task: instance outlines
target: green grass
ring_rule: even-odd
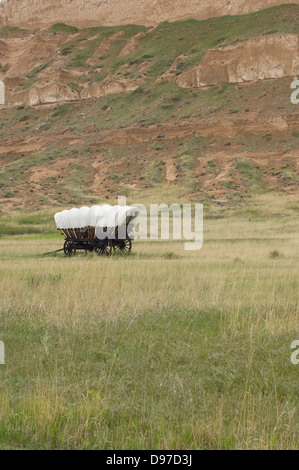
[[[55,226],[53,223],[53,216],[51,213],[39,211],[35,213],[26,213],[21,214],[17,213],[6,213],[0,212],[0,237],[20,235],[29,234],[47,234],[55,232]]]
[[[4,26],[0,28],[0,37],[3,38],[17,38],[26,36],[31,33],[30,32],[30,31],[23,29],[21,29],[15,26]]]
[[[38,74],[47,68],[52,62],[51,60],[42,64],[27,74],[27,75],[29,78],[33,78]]]
[[[78,33],[78,28],[73,26],[67,25],[63,23],[57,23],[53,25],[52,25],[50,29],[53,32],[63,32],[69,34],[75,34],[77,31]]]
[[[34,320],[14,318],[6,324],[1,337],[5,342],[8,360],[1,372],[5,383],[4,396],[11,392],[13,399],[5,405],[5,412],[13,411],[9,420],[2,418],[0,426],[1,443],[7,446],[42,449],[68,448],[93,449],[232,449],[240,447],[254,448],[256,444],[246,440],[246,427],[251,423],[253,435],[262,442],[266,435],[265,447],[276,448],[285,434],[285,426],[295,447],[298,416],[296,394],[296,372],[289,360],[290,336],[286,334],[268,335],[264,332],[251,334],[251,323],[257,320],[262,323],[263,313],[239,312],[247,317],[246,326],[236,325],[233,343],[231,336],[223,337],[223,322],[227,321],[227,315],[220,310],[145,312],[132,322],[131,318],[113,323],[101,319],[95,320],[92,327],[83,323],[80,331],[61,328],[57,331],[41,326],[36,326]],[[48,277],[49,289],[61,281],[61,277]],[[31,290],[38,289],[39,283],[32,278],[28,286]],[[28,354],[29,343],[35,357]]]
[[[65,118],[70,112],[73,108],[73,106],[71,103],[67,103],[59,106],[57,108],[53,113],[52,116],[55,118]]]
[[[111,47],[105,56],[100,58],[101,65],[105,64],[105,67],[110,68],[110,64],[115,61],[115,58],[130,37],[146,29],[144,26],[116,26],[114,27],[108,27],[92,28],[85,30],[81,30],[81,36],[70,42],[62,52],[66,55],[68,55],[68,67],[73,68],[81,68],[86,66],[86,62],[94,53],[101,44],[103,40],[123,30],[123,35],[121,39],[112,43]],[[78,51],[77,47],[82,41],[87,39],[90,35],[98,35],[93,39],[89,39],[89,43],[82,49]]]
[[[245,177],[245,183],[249,184],[250,186],[255,188],[257,190],[261,188],[261,174],[260,170],[257,169],[252,162],[245,158],[240,157],[236,162],[235,168]]]

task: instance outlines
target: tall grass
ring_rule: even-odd
[[[61,255],[41,257],[41,253],[59,248],[63,242],[57,238],[20,237],[0,240],[1,323],[0,338],[6,345],[6,366],[0,366],[0,448],[153,449],[281,449],[298,447],[298,370],[291,362],[291,343],[298,338],[298,222],[294,217],[297,207],[291,199],[266,195],[248,207],[244,206],[236,211],[223,209],[206,211],[209,215],[205,222],[205,243],[201,252],[185,253],[182,242],[135,242],[132,255],[109,259],[88,255],[67,260]],[[270,256],[275,249],[280,253],[279,257]]]

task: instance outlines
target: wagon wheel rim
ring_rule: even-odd
[[[94,248],[95,253],[99,256],[110,256],[111,252],[110,246],[107,244],[101,244],[103,245],[99,245]]]
[[[70,257],[74,256],[76,253],[76,249],[73,242],[69,240],[65,242],[64,246],[64,250],[65,256]]]
[[[113,246],[115,252],[116,251],[123,251],[128,253],[131,251],[132,243],[130,239],[126,239],[124,240],[119,240],[118,243]]]

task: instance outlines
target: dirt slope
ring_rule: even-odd
[[[244,14],[277,5],[291,3],[299,4],[299,0],[252,0],[191,0],[187,2],[180,0],[69,0],[61,2],[61,0],[19,0],[8,0],[0,5],[0,24],[33,27],[52,24],[61,21],[82,27],[90,26],[132,24],[154,25],[166,21],[176,21],[190,18],[203,19],[220,16]]]
[[[107,72],[99,82],[97,76],[103,70],[100,65],[101,57],[106,56],[115,42],[120,41],[119,49],[123,57],[138,47],[140,33],[131,38],[122,40],[123,30],[103,39],[100,34],[91,38],[78,40],[80,33],[68,34],[45,33],[38,31],[33,33],[25,32],[17,32],[15,37],[8,37],[0,41],[0,80],[5,84],[5,101],[6,107],[11,107],[27,105],[32,106],[57,102],[62,102],[93,98],[135,90],[143,83],[142,71],[133,79]],[[68,67],[68,54],[64,52],[64,48],[77,40],[76,53],[81,54],[89,47],[91,43],[96,41],[99,45],[90,55],[83,67]],[[125,73],[131,67],[123,67]],[[90,81],[92,77],[96,78],[95,82]]]
[[[45,205],[91,205],[123,193],[137,201],[140,194],[171,195],[172,200],[192,200],[217,204],[234,204],[257,192],[276,191],[299,195],[299,107],[291,103],[291,84],[299,69],[298,33],[299,5],[285,5],[249,15],[211,19],[207,21],[186,21],[160,24],[156,29],[137,25],[79,29],[62,24],[41,30],[0,27],[0,79],[5,83],[6,109],[0,109],[0,210],[35,208]]]

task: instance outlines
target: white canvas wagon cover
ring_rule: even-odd
[[[90,208],[88,207],[75,208],[56,213],[54,217],[56,225],[58,230],[71,229],[81,229],[86,227],[105,228],[110,228],[119,227],[127,223],[129,217],[131,229],[136,225],[139,212],[137,208],[130,206],[123,206],[115,205],[117,206],[105,205],[96,205]]]

